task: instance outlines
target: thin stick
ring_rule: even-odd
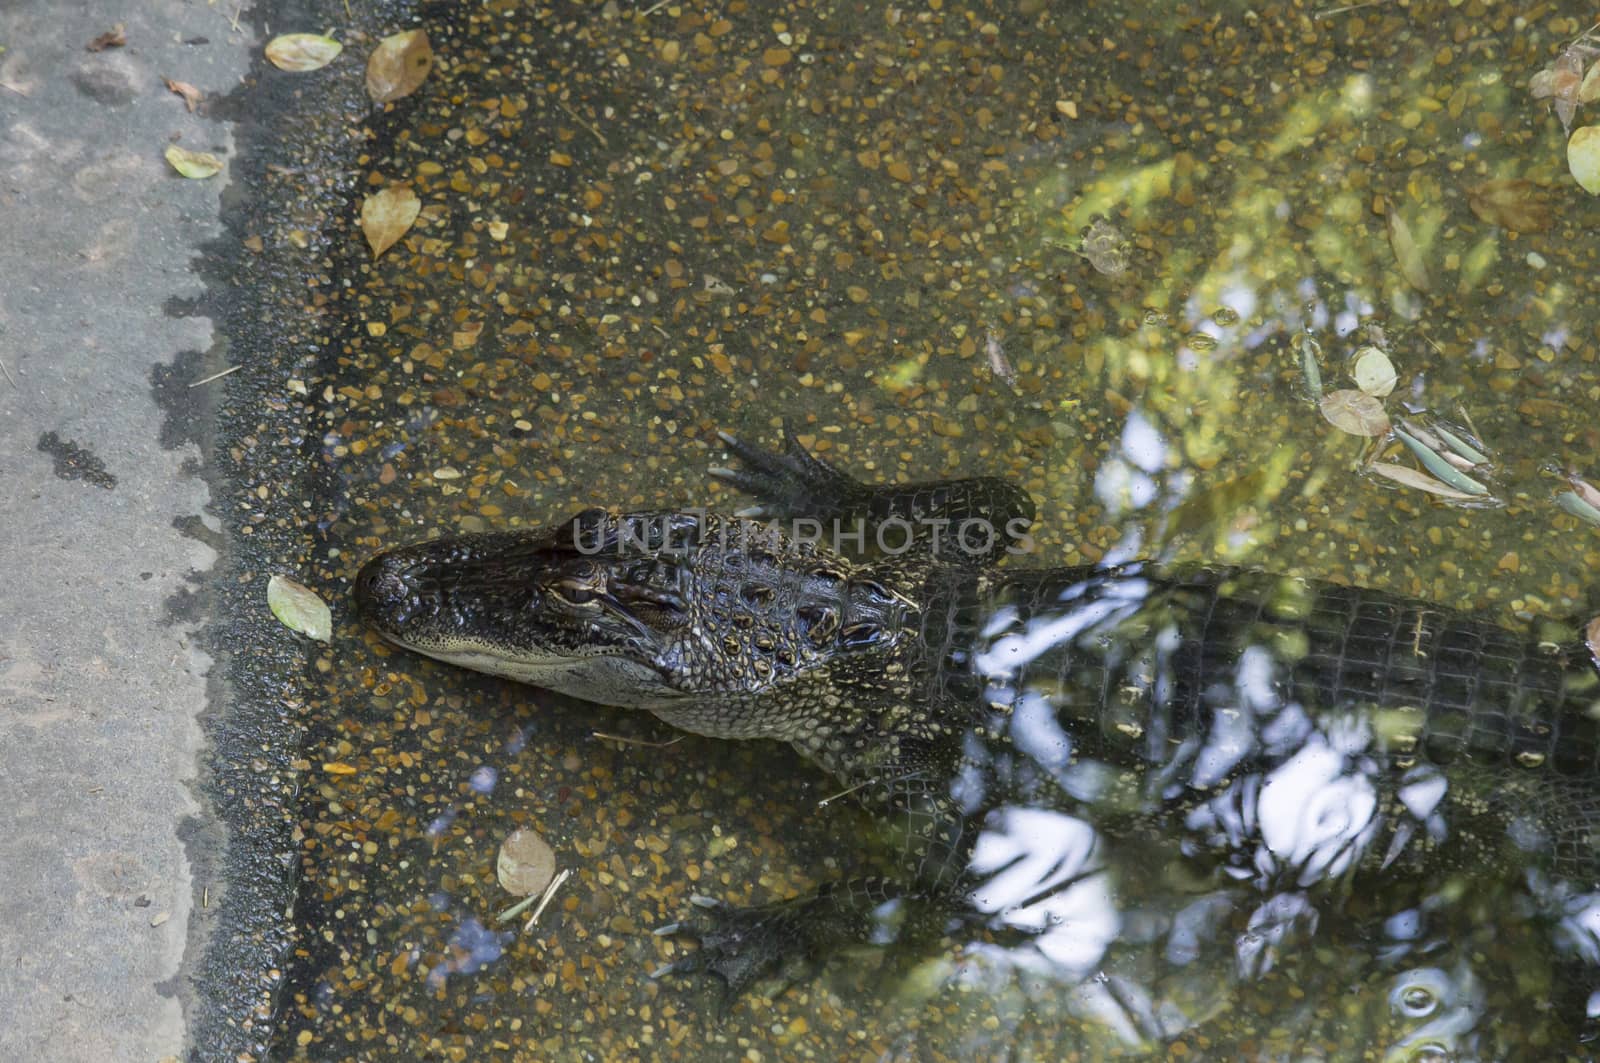
[[[2,360],[0,360],[0,373],[3,373],[6,379],[12,386],[16,390],[20,392],[20,388]]]
[[[239,370],[243,365],[235,365],[223,370],[193,382],[187,385],[190,388],[201,386],[219,379]]]
[[[609,147],[608,141],[598,128],[584,119],[573,109],[563,101],[558,99],[556,104],[563,110],[575,121],[596,137],[603,147]]]
[[[530,931],[536,924],[555,892],[571,874],[570,869],[563,869],[551,882],[547,887],[538,905],[523,926],[524,933]]]
[[[236,10],[230,21],[232,31],[237,32],[240,30],[239,19],[242,12],[242,2],[236,6]]]
[[[1312,16],[1314,20],[1321,19],[1369,7],[1376,6],[1389,2],[1389,0],[1364,0],[1364,2],[1357,3],[1338,8],[1330,9],[1317,13]]]
[[[832,794],[820,799],[816,803],[818,808],[823,808],[840,799],[882,780],[874,775],[842,791]],[[922,770],[918,770],[891,777],[886,780],[888,784],[907,781],[918,778],[924,774]]]
[[[660,1],[641,13],[646,17],[653,14],[667,5],[671,0],[658,0]]]
[[[609,740],[628,745],[633,745],[651,748],[666,748],[683,740],[686,736],[681,734],[665,741],[654,741],[638,739],[596,731],[592,731],[592,737],[604,740]]]

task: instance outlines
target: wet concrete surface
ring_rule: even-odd
[[[0,478],[6,497],[0,516],[0,791],[9,814],[0,845],[0,964],[0,1057],[153,1061],[185,1051],[187,987],[179,971],[207,884],[187,849],[189,826],[204,815],[197,784],[210,656],[197,637],[196,590],[216,558],[211,496],[195,440],[163,440],[164,413],[150,391],[154,368],[213,348],[213,322],[166,310],[203,293],[204,283],[190,268],[201,244],[220,235],[219,204],[225,181],[185,182],[161,158],[170,141],[229,156],[236,149],[230,125],[188,111],[162,84],[163,75],[190,82],[212,96],[232,91],[249,66],[252,35],[221,8],[162,2],[137,5],[19,3],[0,11]],[[122,22],[126,46],[90,52],[85,45]]]

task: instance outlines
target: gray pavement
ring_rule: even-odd
[[[194,881],[179,831],[201,810],[195,788],[209,660],[196,643],[188,593],[215,558],[197,525],[214,527],[197,447],[162,445],[163,414],[152,397],[152,367],[213,344],[209,321],[168,314],[169,301],[196,298],[203,287],[190,268],[200,243],[218,234],[219,200],[228,177],[188,182],[172,173],[161,155],[168,142],[229,156],[234,150],[227,124],[187,111],[163,75],[220,95],[237,86],[254,48],[249,23],[233,24],[236,4],[146,0],[138,4],[0,0],[0,364],[0,790],[8,818],[0,843],[0,1059],[156,1061],[185,1052],[180,970],[193,910],[207,884]],[[127,46],[90,53],[87,42],[123,22]]]

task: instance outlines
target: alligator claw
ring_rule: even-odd
[[[653,932],[660,936],[688,936],[697,940],[699,948],[651,973],[653,978],[704,972],[721,979],[727,990],[725,1001],[735,1000],[756,983],[777,977],[783,986],[794,983],[797,972],[815,967],[815,906],[810,898],[754,907],[737,907],[708,896],[694,894],[688,901],[698,911],[694,917],[667,924]]]
[[[785,428],[785,449],[781,452],[770,451],[742,441],[731,433],[719,431],[717,435],[739,463],[739,468],[719,466],[709,469],[710,476],[758,499],[757,504],[740,511],[739,515],[758,519],[825,514],[847,510],[865,488],[860,483],[813,455]]]

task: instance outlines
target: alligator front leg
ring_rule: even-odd
[[[1032,498],[1017,486],[999,478],[988,477],[878,485],[863,483],[810,453],[786,429],[782,453],[763,449],[724,432],[719,436],[741,465],[737,468],[712,468],[711,475],[755,497],[757,503],[739,514],[760,519],[808,519],[818,522],[824,542],[843,553],[872,554],[930,553],[946,561],[983,565],[1000,557],[1007,549],[1023,542],[1036,513]]]
[[[960,751],[952,744],[880,733],[858,745],[862,733],[819,744],[796,743],[796,749],[849,788],[844,792],[868,808],[882,829],[897,872],[894,876],[857,877],[825,884],[812,894],[763,905],[739,908],[710,898],[694,897],[697,911],[687,920],[661,928],[656,933],[697,939],[700,948],[656,973],[710,973],[724,980],[733,999],[759,981],[774,977],[787,984],[808,976],[831,955],[848,946],[913,947],[938,933],[951,915],[964,910],[965,871],[977,824],[965,817],[950,796],[948,780],[954,777]]]
[[[868,877],[829,883],[813,894],[766,905],[741,907],[703,896],[691,898],[697,910],[687,919],[656,929],[657,936],[689,937],[699,943],[694,951],[654,972],[652,977],[706,972],[724,981],[729,1002],[734,1001],[759,982],[774,978],[786,986],[811,976],[827,957],[840,948],[854,944],[885,944],[895,939],[904,920],[906,906],[926,899],[891,879]]]

